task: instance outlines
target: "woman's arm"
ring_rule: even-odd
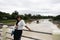
[[[16,25],[15,28],[18,29],[18,25]]]
[[[31,30],[29,27],[25,26],[30,32]]]
[[[30,31],[32,30],[27,26],[26,25],[24,20],[22,20],[22,24]]]

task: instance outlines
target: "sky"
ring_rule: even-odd
[[[10,14],[16,10],[21,14],[28,13],[26,14],[30,13],[34,15],[35,13],[35,15],[39,14],[49,16],[47,15],[57,16],[55,15],[60,15],[60,0],[0,0],[0,11],[6,12],[10,13]]]

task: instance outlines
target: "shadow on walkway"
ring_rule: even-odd
[[[31,32],[40,33],[45,34],[52,35],[52,33],[45,32],[33,31],[35,30],[30,31],[23,29],[25,31]]]

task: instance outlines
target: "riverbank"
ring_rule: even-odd
[[[16,22],[16,20],[1,20],[0,23],[2,23],[8,25],[14,25]]]
[[[60,21],[56,20],[52,20],[52,23],[56,25],[57,25],[57,26],[60,30]]]
[[[0,23],[8,25],[15,25],[16,24],[16,20],[0,20]],[[25,20],[26,23],[30,23],[34,20]]]

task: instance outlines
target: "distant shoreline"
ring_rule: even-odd
[[[52,23],[56,25],[57,25],[57,26],[60,30],[60,21],[56,20],[52,20]]]

